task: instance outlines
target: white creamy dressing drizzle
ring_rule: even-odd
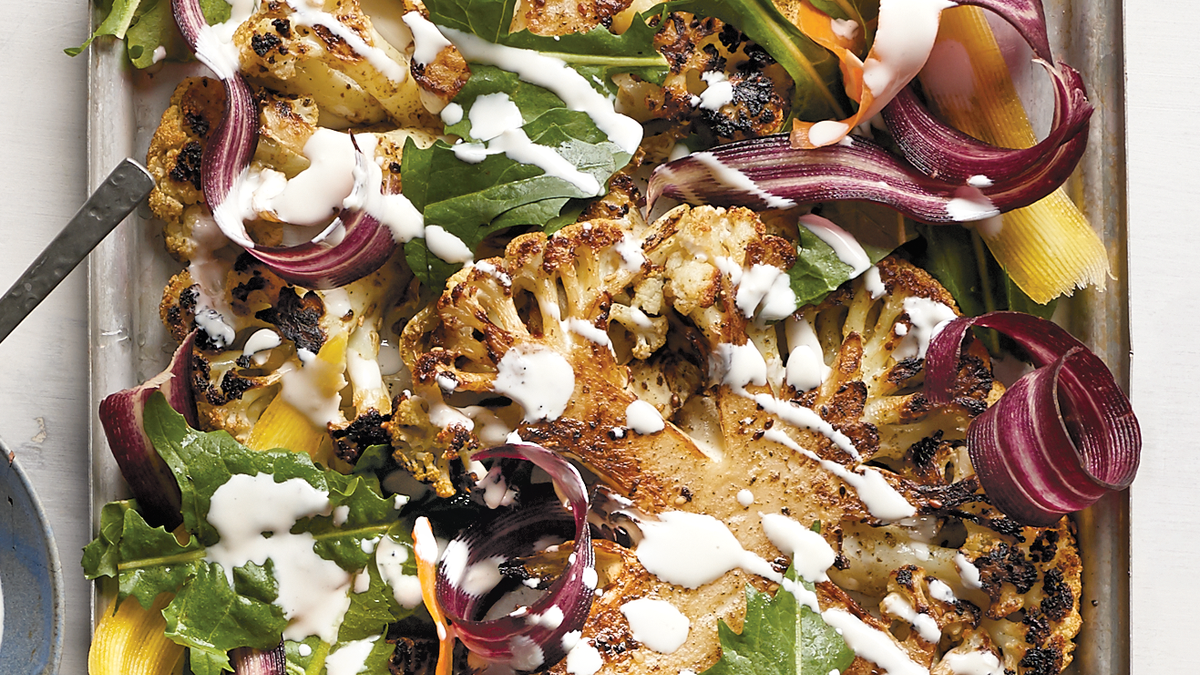
[[[831,248],[840,261],[852,268],[850,279],[856,278],[871,268],[872,264],[866,252],[854,236],[828,219],[811,214],[800,216],[798,222]]]
[[[950,586],[937,579],[931,579],[928,584],[931,597],[942,602],[949,604],[953,604],[958,600]]]
[[[419,12],[414,10],[406,13],[401,17],[410,30],[412,35],[414,46],[412,57],[413,61],[423,66],[433,62],[441,51],[451,45],[434,24],[429,21]]]
[[[665,429],[665,423],[659,411],[650,403],[640,400],[635,400],[626,407],[626,425],[638,434],[645,435],[657,433]]]
[[[574,318],[565,322],[567,327],[570,332],[580,336],[597,345],[611,349],[612,345],[611,340],[605,331],[596,327],[593,323],[583,319]]]
[[[498,585],[503,578],[498,566],[507,560],[501,556],[495,556],[470,564],[468,563],[470,550],[468,544],[460,540],[453,540],[447,546],[442,556],[441,562],[447,579],[451,585],[471,595],[479,597],[487,594]]]
[[[980,220],[999,215],[1000,211],[988,197],[977,187],[967,185],[956,189],[954,197],[948,202],[946,207],[948,216],[955,221],[963,222]]]
[[[868,292],[873,300],[882,297],[886,292],[886,287],[882,281],[878,266],[873,266],[865,272],[863,276],[864,287]]]
[[[723,71],[709,71],[701,74],[702,80],[707,83],[707,88],[699,96],[699,108],[715,111],[734,100],[734,87]]]
[[[929,675],[929,670],[914,662],[888,634],[875,628],[843,609],[831,608],[821,612],[822,619],[839,633],[855,654],[877,665],[888,675]]]
[[[844,138],[850,129],[849,125],[844,122],[833,120],[824,120],[816,123],[811,126],[808,131],[808,136],[811,143],[820,146],[831,144],[836,140]]]
[[[280,369],[282,386],[280,394],[285,401],[306,417],[316,426],[323,429],[329,424],[340,421],[341,396],[339,392],[348,385],[340,366],[315,357],[309,352],[309,359],[299,353],[307,350],[297,350],[303,364],[298,369],[293,362],[285,363]]]
[[[361,134],[354,137],[364,157],[355,159],[353,171],[353,189],[344,197],[341,206],[348,209],[361,209],[389,228],[395,240],[401,244],[424,235],[424,217],[404,194],[383,194],[383,188],[382,158],[375,159],[378,142],[378,138],[370,134]]]
[[[656,652],[667,654],[673,653],[685,643],[690,629],[690,619],[667,601],[649,598],[640,598],[621,605],[620,610],[627,620],[634,639]]]
[[[590,639],[581,639],[568,651],[565,664],[567,672],[571,675],[594,675],[602,668],[604,661],[598,650],[591,644]]]
[[[798,308],[797,299],[791,287],[787,272],[772,265],[755,264],[748,270],[736,269],[736,273],[731,274],[738,288],[735,300],[737,306],[748,319],[757,315],[757,320],[761,323],[777,321],[789,316]]]
[[[800,392],[807,391],[821,385],[833,370],[824,362],[822,349],[814,330],[804,317],[789,317],[785,324],[785,333],[789,354],[786,366],[786,382]]]
[[[874,116],[922,69],[934,46],[942,10],[955,5],[948,0],[881,0],[879,4],[878,29],[870,53],[863,65],[863,82],[873,95],[874,99],[864,118]]]
[[[903,304],[904,311],[908,316],[912,326],[893,353],[897,361],[912,357],[924,359],[930,342],[944,326],[957,317],[953,309],[945,304],[925,298],[911,296],[904,299]]]
[[[343,202],[350,194],[354,186],[355,152],[349,134],[318,126],[301,151],[310,162],[309,166],[279,186],[273,181],[267,179],[253,194],[255,211],[274,211],[281,220],[298,226],[314,226],[326,223],[340,211]],[[264,169],[263,175],[276,175],[282,178],[282,174]]]
[[[407,547],[384,535],[379,542],[375,550],[376,566],[381,578],[392,590],[394,599],[403,607],[410,609],[415,608],[423,602],[418,576],[403,573],[403,565],[409,560],[409,552]]]
[[[581,75],[560,59],[529,50],[519,49],[493,44],[473,35],[449,28],[439,27],[443,35],[451,41],[468,61],[491,64],[514,73],[522,80],[546,88],[561,98],[569,109],[583,112],[589,116],[600,130],[624,152],[633,155],[641,141],[643,131],[640,123],[615,111],[612,101],[600,93]]]
[[[989,651],[956,652],[952,651],[944,655],[941,662],[947,666],[953,675],[1004,675],[1004,670],[997,655]]]
[[[339,647],[326,658],[325,663],[327,675],[356,675],[365,671],[366,667],[366,662],[379,636],[373,636],[366,639],[347,642]]]
[[[835,563],[836,553],[821,535],[791,518],[780,514],[762,513],[760,517],[765,532],[769,540],[786,555],[791,557],[797,574],[802,578],[813,583],[829,580],[826,571]]]
[[[689,156],[704,165],[717,183],[736,191],[747,192],[761,199],[770,209],[783,209],[790,208],[796,205],[795,201],[789,198],[780,197],[763,189],[747,175],[741,171],[725,164],[711,152],[695,152]]]
[[[463,119],[464,111],[460,104],[451,102],[445,106],[440,113],[440,117],[446,126],[451,126],[458,123]]]
[[[747,508],[753,504],[755,500],[753,493],[747,489],[740,489],[736,496],[736,500],[742,507]]]
[[[457,236],[438,225],[430,225],[425,227],[424,234],[426,245],[429,251],[446,262],[455,263],[465,263],[473,261],[473,254],[468,246]]]
[[[513,504],[517,496],[515,491],[509,489],[499,464],[487,472],[476,485],[483,490],[484,504],[492,509]]]
[[[480,143],[459,143],[453,146],[453,151],[459,160],[469,163],[479,163],[489,155],[502,154],[515,161],[536,166],[544,171],[546,175],[556,177],[570,183],[588,196],[596,196],[603,193],[603,187],[595,177],[581,171],[554,148],[534,143],[521,127],[524,123],[519,107],[509,98],[508,93],[500,92],[477,97],[468,114],[471,125],[470,136]]]
[[[194,322],[212,341],[217,348],[223,348],[231,344],[236,336],[234,329],[225,320],[224,316],[219,310],[212,308],[203,308],[194,313]]]
[[[781,578],[765,560],[755,554],[745,551],[726,525],[712,516],[687,512],[672,511],[659,514],[658,521],[645,521],[638,523],[643,535],[635,550],[638,559],[647,570],[663,581],[694,589],[711,582],[733,569],[740,568],[772,580]]]
[[[221,565],[232,587],[234,569],[250,562],[263,566],[269,557],[273,562],[274,576],[278,584],[278,596],[273,603],[281,607],[288,623],[282,634],[285,639],[300,641],[314,634],[325,642],[334,643],[341,620],[350,605],[349,591],[352,577],[334,562],[320,557],[314,550],[315,539],[311,533],[292,534],[290,530],[300,518],[329,514],[331,507],[328,493],[313,487],[298,477],[277,484],[270,474],[234,474],[226,483],[217,488],[211,499],[207,520],[218,532],[220,540],[206,550],[206,559]]]
[[[385,77],[393,83],[400,83],[405,81],[407,74],[406,67],[391,58],[385,50],[369,44],[361,37],[338,20],[334,15],[313,8],[302,0],[286,0],[293,13],[291,19],[294,25],[301,25],[311,27],[322,26],[341,39],[356,53],[364,58]]]
[[[540,346],[519,344],[509,349],[498,364],[496,377],[493,383],[493,391],[509,397],[522,406],[526,422],[556,419],[562,415],[570,401],[574,391],[574,372],[569,362],[557,352]]]
[[[962,581],[965,587],[978,590],[983,588],[981,577],[978,569],[963,553],[959,552],[955,558],[955,563]]]
[[[985,175],[972,175],[967,180],[967,185],[977,188],[983,188],[990,187],[995,183]]]
[[[621,241],[615,244],[614,248],[622,258],[622,270],[629,272],[639,272],[644,265],[646,260],[642,246],[642,242],[633,238],[626,232]]]
[[[913,605],[897,593],[890,593],[883,599],[882,608],[885,613],[907,622],[914,627],[922,640],[936,645],[941,640],[941,631],[933,617],[927,614],[917,612]]]

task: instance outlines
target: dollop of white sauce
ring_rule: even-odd
[[[786,382],[798,391],[807,391],[821,385],[833,370],[824,363],[823,351],[814,330],[804,317],[789,317],[785,324],[785,332],[789,354],[786,366]]]
[[[636,555],[647,571],[664,581],[689,588],[695,588],[711,582],[731,570],[739,567],[768,578],[779,577],[765,560],[744,550],[740,544],[724,523],[710,515],[672,511],[660,514],[659,520],[638,523],[644,537],[636,547]]]
[[[640,598],[621,605],[620,610],[627,619],[633,638],[656,652],[670,654],[679,649],[686,641],[690,628],[690,620],[673,605],[663,600],[648,598]]]
[[[635,400],[626,407],[626,425],[637,433],[644,435],[657,433],[665,429],[665,423],[659,411],[650,403],[640,400]]]
[[[450,41],[446,39],[435,25],[429,21],[419,12],[414,10],[404,14],[401,18],[411,31],[414,44],[414,50],[412,56],[414,62],[423,66],[432,62],[443,49],[451,46]]]
[[[863,84],[874,95],[874,101],[862,118],[873,117],[921,70],[933,48],[938,29],[941,10],[954,6],[949,0],[882,0],[879,4],[878,27],[873,45],[863,67]]]
[[[928,675],[929,671],[912,660],[889,635],[872,627],[848,612],[837,608],[831,608],[821,612],[822,618],[842,636],[848,646],[859,656],[879,666],[882,670],[890,675]]]
[[[742,507],[747,508],[754,504],[755,499],[753,493],[747,489],[740,489],[736,496],[736,500]]]
[[[422,604],[423,600],[418,576],[403,573],[403,565],[409,560],[409,551],[407,547],[385,535],[377,545],[375,553],[376,566],[381,577],[392,590],[394,599],[403,607],[410,609]]]
[[[441,31],[459,50],[467,61],[494,65],[514,73],[522,80],[546,88],[561,98],[569,109],[583,112],[589,116],[600,130],[624,152],[633,154],[641,142],[643,131],[640,123],[615,111],[612,101],[598,91],[580,74],[560,59],[533,51],[497,45],[465,32],[442,27]]]
[[[959,552],[955,558],[955,563],[964,586],[970,589],[982,589],[983,586],[979,570],[963,553]]]
[[[483,596],[496,587],[503,578],[498,566],[507,560],[497,555],[471,564],[469,560],[470,549],[467,543],[455,539],[448,544],[443,554],[441,563],[447,579],[452,586],[474,596]]]
[[[852,268],[850,279],[856,278],[872,267],[872,263],[864,249],[854,236],[828,219],[811,214],[799,217],[799,223],[826,244],[830,246],[840,261]]]
[[[928,584],[931,597],[942,602],[949,604],[953,604],[958,600],[950,586],[937,579],[931,579]]]
[[[896,593],[891,593],[884,597],[882,605],[883,611],[890,615],[906,621],[916,629],[919,636],[925,641],[936,645],[941,640],[941,631],[933,617],[926,614],[917,612],[913,605]]]
[[[356,675],[365,671],[366,667],[366,660],[369,656],[379,636],[374,636],[366,639],[347,642],[339,647],[326,658],[325,663],[327,675]]]
[[[737,282],[736,305],[746,318],[750,318],[756,316],[760,322],[771,322],[780,320],[791,315],[798,308],[796,296],[791,288],[788,273],[772,265],[756,264],[749,269],[743,272]]]
[[[604,661],[598,650],[587,640],[579,640],[568,652],[566,658],[566,671],[572,675],[594,675],[602,668]]]
[[[318,358],[309,351],[307,359],[302,353],[308,350],[298,350],[298,355],[304,365],[298,369],[292,362],[280,369],[282,386],[280,395],[284,397],[285,401],[306,417],[316,426],[323,429],[340,419],[341,391],[347,384],[340,366]]]
[[[958,317],[953,309],[947,305],[930,299],[910,296],[904,299],[903,308],[913,326],[892,354],[897,361],[912,357],[924,359],[930,342],[945,325]]]
[[[981,220],[1001,214],[999,210],[990,199],[976,187],[969,185],[957,188],[954,197],[948,202],[946,207],[948,216],[955,221],[962,222]]]
[[[946,664],[953,675],[1004,675],[1004,670],[1001,665],[999,658],[994,653],[987,651],[976,651],[964,653],[951,651],[944,656],[940,663]]]
[[[709,71],[701,74],[702,80],[707,83],[707,88],[700,95],[699,108],[715,111],[727,104],[733,102],[734,96],[733,84],[728,79],[725,73],[721,71]]]
[[[437,225],[429,225],[424,230],[426,244],[430,252],[446,262],[455,263],[465,263],[473,260],[473,255],[469,247],[459,237]]]
[[[464,111],[460,104],[451,102],[445,106],[440,113],[440,117],[445,125],[450,126],[458,123],[463,119]]]
[[[883,284],[878,266],[873,266],[865,272],[863,276],[863,280],[865,288],[869,293],[872,299],[877,299],[883,296],[886,292],[886,286]]]
[[[234,341],[236,334],[234,330],[225,319],[221,312],[212,308],[207,308],[195,313],[194,320],[196,324],[210,339],[218,349],[226,347]]]
[[[826,572],[836,559],[836,553],[821,535],[791,518],[778,514],[761,514],[762,525],[769,540],[786,555],[791,557],[797,574],[802,578],[813,583],[827,580]]]
[[[314,635],[329,643],[336,642],[338,627],[350,604],[351,576],[332,561],[323,559],[314,551],[315,539],[311,533],[292,534],[290,530],[299,519],[329,513],[331,509],[328,493],[313,487],[298,477],[277,484],[270,474],[234,474],[226,483],[217,488],[211,499],[207,520],[218,532],[220,540],[206,550],[206,559],[221,565],[232,587],[234,569],[250,562],[263,566],[268,558],[273,561],[274,577],[278,584],[278,595],[274,603],[281,607],[288,623],[282,634],[285,639],[299,641]]]
[[[597,327],[592,323],[583,319],[573,318],[566,322],[570,332],[578,335],[599,346],[611,348],[612,346],[611,340],[605,331]]]
[[[515,345],[506,352],[499,363],[493,386],[495,392],[509,397],[523,407],[525,421],[555,420],[562,415],[570,401],[574,391],[574,372],[569,362],[560,354],[552,350],[535,345]]]

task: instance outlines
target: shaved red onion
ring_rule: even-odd
[[[947,324],[932,340],[926,356],[926,395],[934,405],[944,405],[952,399],[950,388],[958,366],[959,350],[967,329],[973,326],[995,329],[1014,339],[1027,352],[1037,369],[1018,380],[995,404],[972,422],[967,435],[968,450],[980,482],[993,504],[1011,518],[1029,526],[1049,526],[1064,515],[1087,507],[1110,491],[1127,488],[1135,476],[1140,459],[1141,439],[1138,422],[1129,401],[1103,362],[1068,332],[1049,321],[1018,312],[994,312],[977,317],[961,317]]]
[[[162,392],[171,407],[184,416],[186,423],[194,428],[198,426],[198,418],[191,385],[192,365],[192,350],[196,333],[192,331],[184,340],[175,353],[167,369],[139,386],[109,395],[99,404],[99,418],[110,448],[124,477],[138,502],[141,512],[149,524],[172,530],[182,522],[180,489],[172,472],[154,448],[143,427],[143,416],[146,403],[155,392]]]
[[[566,570],[532,606],[493,620],[477,620],[487,608],[481,605],[489,589],[465,588],[464,580],[473,564],[495,565],[488,560],[498,557],[509,558],[536,553],[536,542],[548,534],[559,534],[570,527],[571,520],[556,501],[530,505],[502,515],[495,520],[470,528],[450,543],[439,564],[436,589],[439,603],[454,627],[456,635],[472,652],[490,661],[505,664],[518,671],[527,672],[544,669],[562,659],[574,644],[590,610],[596,584],[594,557],[587,520],[588,502],[586,487],[577,470],[558,454],[533,444],[510,444],[489,449],[474,455],[475,460],[513,458],[531,461],[550,475],[559,493],[569,501],[573,517],[575,545]]]
[[[345,285],[371,273],[383,265],[397,246],[392,230],[362,210],[343,209],[331,224],[310,242],[290,247],[258,246],[248,235],[238,203],[238,194],[257,146],[259,117],[252,90],[235,65],[228,63],[229,55],[221,53],[222,46],[207,25],[197,0],[171,0],[175,19],[188,46],[222,81],[226,94],[223,117],[203,151],[201,166],[203,192],[221,232],[267,265],[288,282],[310,288],[326,289]],[[361,171],[356,173],[356,181],[363,180]]]
[[[1015,28],[1034,51],[1037,57],[1051,63],[1053,59],[1049,43],[1043,6],[1041,0],[956,0],[955,4],[976,6],[994,12]]]
[[[883,111],[883,118],[906,159],[925,174],[944,181],[961,185],[974,178],[989,182],[1012,181],[1014,176],[1027,175],[1043,162],[1043,158],[1059,150],[1075,138],[1081,145],[1093,109],[1087,99],[1082,79],[1077,71],[1062,63],[1056,69],[1044,61],[1038,60],[1052,78],[1056,112],[1047,138],[1030,148],[1011,150],[988,145],[942,123],[925,108],[910,89],[904,89]]]
[[[229,654],[235,675],[286,675],[286,659],[284,645],[282,639],[276,648],[268,651],[263,651],[250,648],[239,648],[231,650]]]

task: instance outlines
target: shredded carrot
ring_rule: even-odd
[[[438,549],[429,521],[426,517],[422,516],[416,520],[412,534],[418,570],[418,577],[424,603],[435,623],[439,640],[439,652],[435,675],[451,675],[453,667],[453,655],[455,636],[453,628],[447,621],[436,598],[436,588]]]

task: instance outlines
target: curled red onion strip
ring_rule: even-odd
[[[1141,441],[1139,425],[1128,400],[1103,362],[1069,333],[1052,322],[1018,312],[994,312],[976,318],[962,317],[951,322],[933,338],[926,356],[926,394],[934,405],[944,405],[952,399],[951,384],[958,366],[959,350],[968,328],[975,326],[996,329],[1017,341],[1026,351],[1037,369],[1015,382],[998,402],[973,421],[967,435],[968,451],[983,488],[995,505],[1012,518],[1027,525],[1047,526],[1068,513],[1085,508],[1112,490],[1125,489],[1134,479],[1140,458]]]
[[[1011,182],[1043,165],[1045,156],[1057,151],[1073,139],[1085,136],[1089,119],[1093,110],[1087,99],[1082,79],[1077,71],[1061,63],[1057,69],[1039,60],[1051,77],[1054,92],[1055,114],[1050,131],[1043,141],[1027,149],[1003,149],[981,142],[943,123],[930,113],[909,88],[903,91],[881,112],[888,128],[906,159],[925,174],[951,183],[964,184],[973,176],[983,176],[994,182]]]
[[[155,392],[162,392],[170,406],[182,415],[189,426],[198,427],[198,416],[191,386],[193,346],[196,332],[192,331],[181,343],[166,370],[142,384],[107,396],[99,405],[99,418],[111,451],[125,479],[138,502],[140,511],[151,526],[163,526],[170,531],[182,523],[180,488],[172,472],[156,450],[144,430],[143,417],[146,403]]]
[[[473,527],[450,543],[439,565],[436,589],[439,603],[454,627],[456,635],[471,651],[491,661],[507,664],[518,671],[539,670],[554,664],[566,655],[587,617],[594,596],[595,582],[594,558],[587,518],[589,504],[585,485],[575,468],[557,454],[533,444],[510,444],[496,447],[473,455],[476,460],[507,458],[523,459],[533,462],[551,476],[559,493],[569,501],[575,530],[575,546],[567,568],[545,593],[525,611],[486,621],[476,619],[486,608],[482,606],[483,596],[462,587],[461,576],[473,565],[498,556],[508,558],[535,553],[535,542],[550,533],[564,533],[572,521],[556,502],[528,506],[502,515],[483,526]]]
[[[956,0],[957,5],[973,5],[996,13],[1016,29],[1033,50],[1036,56],[1053,64],[1053,59],[1049,42],[1043,6],[1041,0]]]
[[[201,163],[202,188],[217,225],[225,235],[270,267],[286,281],[308,288],[326,289],[346,285],[378,269],[393,253],[397,245],[390,229],[362,210],[343,209],[335,220],[314,240],[297,246],[285,247],[258,246],[249,237],[236,201],[236,188],[250,165],[258,140],[258,111],[252,90],[241,74],[217,63],[220,57],[199,48],[206,23],[197,0],[171,0],[175,19],[188,46],[222,81],[226,94],[223,117],[205,147]]]
[[[249,648],[239,648],[231,650],[229,654],[233,667],[233,675],[286,675],[286,658],[284,645],[282,638],[277,647],[266,651]]]
[[[1049,194],[1067,178],[1081,157],[1086,139],[1078,132],[1055,150],[1021,173],[980,188],[933,178],[869,140],[849,135],[840,144],[812,149],[792,149],[787,135],[772,135],[724,145],[709,152],[699,152],[657,167],[651,177],[647,197],[648,210],[662,195],[695,204],[703,203],[721,206],[744,206],[754,209],[783,208],[801,204],[843,200],[863,200],[885,204],[915,219],[929,223],[942,224],[978,220],[1032,204]]]

